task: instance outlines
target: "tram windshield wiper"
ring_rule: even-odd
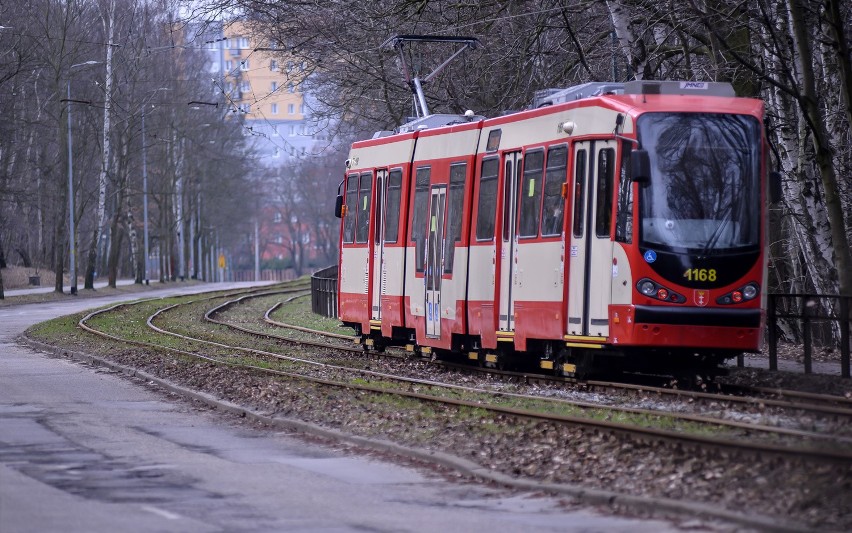
[[[728,224],[731,220],[730,215],[735,200],[732,199],[720,214],[722,218],[720,223],[716,227],[704,246],[700,255],[703,257],[711,257],[717,249],[716,246]]]

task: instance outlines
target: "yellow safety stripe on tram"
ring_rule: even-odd
[[[511,331],[496,331],[496,335],[499,337],[502,336],[509,337],[513,337],[515,336],[515,332]]]
[[[570,342],[566,342],[567,347],[579,348],[596,349],[600,349],[604,347],[598,344],[580,343]]]
[[[570,335],[564,335],[564,340],[569,341],[579,342],[596,343],[604,343],[608,340],[606,337],[594,336]]]

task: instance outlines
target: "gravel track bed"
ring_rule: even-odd
[[[393,440],[401,444],[446,452],[475,461],[495,471],[551,482],[564,482],[646,496],[703,501],[748,514],[759,514],[802,522],[819,529],[852,530],[852,516],[848,509],[848,499],[852,490],[852,465],[821,464],[790,458],[733,454],[655,441],[625,440],[613,433],[518,419],[514,417],[486,415],[482,410],[429,405],[390,395],[386,396],[315,385],[298,379],[284,379],[178,356],[154,349],[131,348],[80,333],[62,339],[67,348],[101,354],[123,364],[270,414],[295,418],[352,434]],[[462,383],[471,384],[473,376],[441,371],[442,380],[452,374]],[[517,391],[518,385],[492,382],[489,386]],[[412,363],[419,373],[432,366],[418,361]],[[375,369],[380,361],[370,358],[369,365]],[[212,330],[212,324],[204,324],[203,329]],[[187,314],[197,320],[198,313]]]

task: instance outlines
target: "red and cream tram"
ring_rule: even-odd
[[[764,319],[766,276],[766,210],[769,186],[762,100],[735,97],[732,87],[723,83],[641,81],[625,83],[591,83],[560,91],[548,91],[532,109],[495,118],[466,115],[430,115],[352,145],[337,215],[342,215],[339,267],[339,317],[355,329],[365,346],[405,345],[422,353],[458,353],[486,364],[502,364],[513,359],[569,374],[588,371],[593,360],[614,363],[623,369],[663,368],[668,369],[712,368],[727,357],[761,348]]]

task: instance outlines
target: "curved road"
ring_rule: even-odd
[[[565,499],[452,482],[424,471],[309,442],[297,436],[243,426],[231,418],[202,409],[135,380],[63,359],[51,358],[15,343],[15,338],[33,323],[128,298],[119,296],[0,308],[0,532],[173,532],[305,531],[330,532],[363,531],[585,531],[659,532],[680,530],[677,525],[666,521],[608,516],[607,511],[579,507]],[[194,292],[237,286],[220,284],[161,290],[144,296]],[[690,521],[683,525],[691,531],[707,530],[704,522]]]

